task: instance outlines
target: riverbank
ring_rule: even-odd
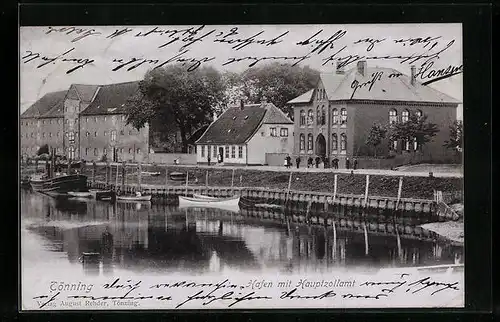
[[[181,166],[168,166],[168,173],[177,172],[189,173],[189,185],[203,185],[227,187],[256,187],[287,190],[291,173],[285,169],[281,171],[269,171],[251,168],[236,168]],[[290,189],[300,191],[323,192],[334,192],[334,177],[337,175],[337,193],[341,194],[364,195],[366,184],[366,174],[338,172],[312,172],[293,172]],[[403,176],[402,191],[401,198],[433,199],[433,190],[448,191],[462,191],[463,179],[450,177],[439,177]],[[370,175],[369,182],[369,196],[397,197],[400,177],[391,175]],[[173,186],[185,185],[185,182],[177,182],[165,179],[165,166],[142,166],[142,172],[159,172],[159,176],[141,175],[141,183],[147,185]],[[125,180],[127,184],[138,184],[137,166],[127,165],[127,174]],[[106,173],[105,166],[96,166],[95,181],[106,181]],[[116,182],[116,164],[112,169],[112,173],[109,179],[109,183]],[[92,181],[92,166],[88,166],[83,171]],[[122,170],[119,166],[118,177],[118,183],[122,184]]]
[[[464,223],[462,219],[458,221],[453,221],[441,222],[429,223],[421,225],[420,227],[436,233],[455,242],[462,244],[464,243]]]

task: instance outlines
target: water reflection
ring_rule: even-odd
[[[322,226],[300,226],[281,220],[269,220],[247,210],[236,213],[213,209],[179,209],[175,207],[151,204],[115,203],[87,200],[55,199],[23,190],[21,194],[22,220],[30,233],[42,236],[51,241],[51,251],[66,253],[69,263],[81,263],[86,274],[101,274],[112,275],[116,268],[137,272],[190,272],[197,274],[235,269],[240,271],[271,269],[283,272],[322,272],[341,267],[349,269],[360,267],[375,269],[383,267],[429,265],[462,262],[462,248],[441,240],[432,240],[437,237],[430,234],[426,241],[407,234],[407,226],[393,218],[386,219],[394,228],[390,231],[378,232],[378,227],[384,223],[371,221],[369,216],[354,220],[339,214],[327,229]]]

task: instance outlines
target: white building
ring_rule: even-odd
[[[257,165],[266,165],[266,154],[291,154],[293,150],[293,131],[294,123],[280,110],[274,104],[265,102],[258,104],[242,104],[239,106],[231,107],[209,126],[203,135],[196,141],[197,159],[197,164],[207,164],[210,158],[210,163]]]

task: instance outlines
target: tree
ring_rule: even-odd
[[[385,138],[387,133],[387,129],[385,126],[378,124],[374,124],[371,128],[369,134],[365,143],[368,145],[373,146],[374,150],[375,158],[377,155],[377,148],[382,142]]]
[[[433,123],[427,122],[427,116],[419,116],[415,114],[411,114],[407,122],[399,122],[391,124],[390,131],[389,139],[392,141],[401,140],[408,142],[412,142],[416,141],[417,145],[417,150],[422,147],[434,137],[439,131],[438,126]]]
[[[450,135],[449,140],[445,141],[445,142],[444,146],[449,149],[451,149],[460,152],[462,151],[463,137],[463,122],[459,120],[457,120],[449,127]]]
[[[187,144],[189,137],[195,130],[211,121],[214,112],[222,110],[226,104],[227,98],[225,94],[225,83],[220,73],[211,67],[202,67],[190,72],[186,67],[178,64],[148,71],[143,79],[139,84],[139,92],[127,103],[128,115],[128,123],[139,129],[147,123],[152,124],[156,131],[171,131],[172,125],[176,127],[180,134],[182,145],[182,152],[187,152]]]
[[[274,63],[250,68],[243,72],[240,76],[239,82],[236,83],[236,89],[242,98],[251,103],[260,103],[265,97],[268,102],[271,102],[287,114],[291,115],[292,109],[285,104],[290,100],[302,94],[315,87],[319,79],[319,71],[312,69],[307,66],[303,67],[287,64]]]

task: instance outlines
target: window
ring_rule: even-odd
[[[59,119],[58,122],[58,124],[62,124],[62,119]]]
[[[403,144],[405,151],[409,151],[410,149],[410,142],[409,140],[405,140],[403,141],[404,145]]]
[[[304,110],[300,110],[300,126],[305,126],[306,120],[306,115]]]
[[[122,129],[120,132],[120,135],[124,135],[124,131]]]
[[[85,155],[88,155],[89,149],[90,148],[86,148],[85,151]]]
[[[216,158],[217,158],[217,146],[213,146],[213,157]]]
[[[332,136],[332,149],[333,151],[337,151],[338,149],[338,137],[336,133],[333,133]]]
[[[132,135],[132,130],[130,130],[129,133],[129,135]]]
[[[102,121],[106,122],[107,118],[108,117],[104,116],[104,120]]]
[[[342,108],[341,111],[341,124],[343,125],[347,123],[347,110],[344,108]]]
[[[312,109],[308,110],[308,115],[307,122],[308,126],[312,126],[313,124],[313,120],[314,118],[313,113],[314,113]]]
[[[96,148],[94,148],[94,156],[98,156],[98,149]]]
[[[71,132],[68,133],[68,137],[69,141],[74,141],[75,137],[75,133],[71,131]]]
[[[414,137],[413,142],[413,147],[414,151],[418,151],[418,142],[416,137]]]
[[[341,139],[341,151],[346,151],[347,145],[347,137],[345,133],[343,133],[340,135]]]
[[[233,146],[231,148],[231,158],[235,158],[236,156],[236,148],[237,147]]]
[[[313,149],[313,136],[310,132],[308,135],[307,148],[308,151],[312,151]]]
[[[417,110],[416,113],[415,113],[418,118],[422,117],[423,115],[422,111],[421,110]]]
[[[94,117],[94,122],[97,123],[97,117]]]
[[[103,154],[107,154],[107,149],[105,148],[103,148]]]
[[[288,137],[288,128],[281,128],[280,131],[280,136],[283,137]]]
[[[75,159],[75,148],[74,146],[70,146],[68,150],[68,158],[71,160]]]
[[[42,120],[42,124],[45,124],[45,120]]]
[[[114,141],[112,142],[116,141],[116,131],[114,130],[112,131],[111,132],[111,141]]]
[[[242,146],[238,146],[238,158],[242,159],[243,157],[243,148]]]
[[[69,124],[69,119],[67,119],[65,120],[66,124]]]
[[[225,149],[225,157],[228,158],[229,158],[229,146],[226,146]]]
[[[136,151],[137,154],[140,154],[141,152],[140,148],[137,148]]]
[[[86,134],[87,137],[91,134],[87,131]]]
[[[201,157],[205,157],[205,146],[201,146]]]
[[[59,137],[60,136],[60,132],[57,132],[56,136]]]
[[[122,115],[121,118],[122,121],[125,121],[126,120],[126,116],[124,115]]]
[[[119,149],[121,154],[123,154],[123,148],[121,148]]]
[[[128,153],[131,154],[132,153],[132,149],[130,148],[129,147]]]
[[[397,111],[395,109],[391,109],[389,112],[389,123],[392,124],[396,123],[397,121]]]
[[[304,134],[300,134],[299,137],[299,149],[300,151],[304,151],[305,149],[305,136]]]
[[[326,123],[326,115],[325,111],[324,106],[322,106],[321,111],[321,125],[325,125]]]
[[[94,135],[96,138],[98,134],[97,130],[95,133],[94,131]]]
[[[332,124],[338,124],[339,122],[339,116],[338,111],[337,109],[333,109],[332,114]]]
[[[85,117],[85,120],[88,124],[89,118],[88,117]]]
[[[207,146],[207,158],[209,158],[211,154],[211,146]]]
[[[50,131],[49,133],[49,137],[52,137],[52,133]]]
[[[103,134],[105,136],[107,136],[107,131],[104,131]]]
[[[277,135],[277,129],[274,127],[270,128],[270,130],[271,134],[269,134],[273,137],[276,137]]]
[[[319,108],[320,107],[317,107],[316,118],[317,121],[317,125],[321,125],[321,112]]]
[[[408,110],[404,110],[402,113],[402,118],[401,118],[403,123],[407,122],[409,119],[409,112]]]
[[[45,132],[43,132],[42,135],[43,138],[45,138]]]

